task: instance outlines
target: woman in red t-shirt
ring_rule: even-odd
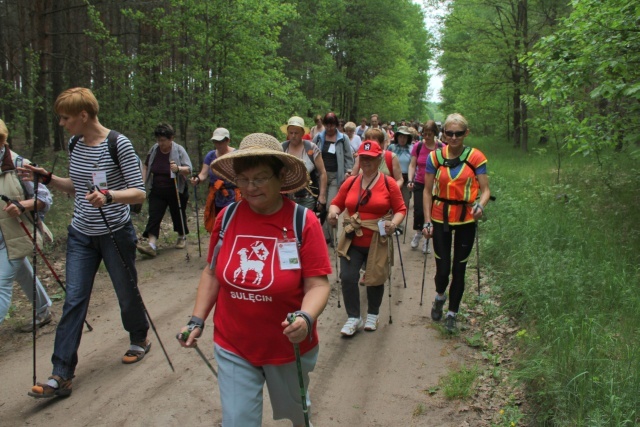
[[[308,388],[309,373],[315,367],[318,351],[318,339],[315,321],[325,308],[330,290],[327,275],[332,271],[327,251],[316,250],[325,244],[319,221],[311,210],[305,210],[302,223],[293,220],[297,205],[280,192],[294,192],[305,187],[308,181],[306,166],[299,158],[283,152],[279,141],[268,134],[250,134],[242,140],[239,149],[215,160],[211,166],[213,172],[241,188],[243,200],[227,207],[218,215],[210,241],[208,265],[202,273],[191,320],[181,333],[189,332],[189,337],[180,344],[190,348],[203,331],[204,321],[214,307],[214,352],[219,365],[218,381],[222,403],[223,425],[233,420],[237,426],[259,427],[262,423],[262,390],[266,380],[273,408],[274,419],[288,419],[297,427],[305,424],[293,344],[300,346],[303,381]],[[286,320],[290,312],[297,316],[291,325]],[[226,215],[231,208],[234,215]]]
[[[376,331],[378,324],[379,310],[384,292],[384,282],[387,276],[389,266],[388,251],[389,240],[404,218],[406,210],[401,192],[395,180],[389,178],[378,170],[380,164],[383,160],[380,144],[372,140],[365,140],[358,149],[358,156],[362,173],[345,181],[340,188],[329,209],[328,220],[332,226],[336,226],[338,215],[345,211],[344,226],[337,253],[341,256],[341,275],[342,291],[348,318],[340,333],[346,336],[351,336],[364,327],[366,331]],[[363,322],[360,311],[360,298],[358,284],[360,268],[366,264],[365,284],[367,289],[368,308],[366,322]],[[379,231],[384,228],[384,237]]]

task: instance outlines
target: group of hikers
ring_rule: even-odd
[[[7,126],[0,119],[0,195],[0,323],[8,311],[14,278],[30,299],[35,294],[36,319],[25,328],[30,331],[51,321],[50,301],[28,262],[34,243],[25,223],[35,230],[38,243],[49,234],[42,220],[52,203],[49,188],[74,196],[74,211],[68,234],[66,260],[66,296],[55,334],[51,375],[46,382],[35,384],[27,394],[39,399],[71,395],[78,351],[95,276],[103,261],[119,300],[122,322],[130,341],[121,362],[129,365],[141,361],[152,347],[147,333],[152,323],[139,292],[135,251],[155,258],[162,219],[168,207],[178,237],[175,248],[184,248],[189,233],[185,211],[190,189],[206,181],[209,187],[203,221],[210,234],[206,268],[202,271],[190,320],[176,336],[183,347],[194,347],[213,308],[213,339],[224,426],[260,426],[262,422],[262,390],[266,381],[275,419],[290,419],[294,426],[309,426],[309,373],[314,369],[318,355],[317,320],[329,300],[331,265],[328,245],[340,258],[339,274],[347,320],[339,333],[348,338],[361,330],[374,332],[379,326],[379,311],[393,256],[393,237],[401,233],[412,195],[414,200],[412,249],[417,249],[422,239],[422,254],[434,253],[436,262],[435,285],[437,293],[430,312],[434,322],[444,319],[445,329],[455,333],[457,314],[464,290],[466,262],[472,250],[478,222],[490,197],[485,155],[477,149],[464,145],[470,126],[461,114],[450,114],[440,128],[432,119],[420,124],[381,127],[377,114],[358,125],[340,120],[333,111],[316,118],[315,127],[307,128],[303,118],[294,115],[281,128],[287,139],[283,142],[266,133],[249,134],[233,149],[229,130],[217,127],[211,138],[213,145],[197,175],[185,149],[174,141],[175,132],[169,124],[159,124],[154,131],[156,142],[141,163],[128,138],[100,124],[98,101],[88,88],[70,88],[59,95],[53,108],[70,136],[68,177],[62,177],[29,162],[9,149]],[[142,204],[148,197],[150,214],[140,243],[131,220],[130,206]],[[365,284],[367,300],[366,317],[361,311],[359,284]],[[448,312],[443,313],[448,291]]]

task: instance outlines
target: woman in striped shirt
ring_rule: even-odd
[[[47,382],[34,385],[28,394],[39,399],[71,395],[71,383],[78,360],[78,349],[96,272],[102,260],[110,276],[120,305],[122,322],[129,335],[130,346],[121,361],[126,364],[140,361],[151,346],[147,339],[148,325],[143,304],[137,290],[137,275],[135,267],[136,234],[130,218],[129,205],[144,202],[145,194],[138,158],[129,139],[102,126],[97,117],[99,106],[92,92],[85,88],[71,88],[58,95],[54,108],[60,119],[60,124],[72,135],[79,136],[69,154],[69,178],[64,178],[54,175],[42,168],[26,166],[21,172],[24,179],[33,180],[34,173],[38,174],[42,182],[52,188],[74,196],[74,211],[68,235],[66,262],[67,291],[62,316],[57,327],[52,361],[53,371]],[[87,191],[87,184],[98,188],[94,191]]]

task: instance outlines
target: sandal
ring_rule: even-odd
[[[59,376],[53,375],[48,378],[55,380],[58,384],[57,388],[52,387],[47,383],[38,383],[32,387],[30,392],[28,392],[28,395],[37,398],[68,397],[72,392],[72,383],[71,379],[64,380]]]
[[[150,351],[151,344],[152,343],[148,340],[143,343],[132,343],[129,349],[122,358],[122,363],[127,364],[131,364],[136,363],[143,359],[146,354]]]

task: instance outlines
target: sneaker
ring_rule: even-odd
[[[379,315],[371,314],[367,314],[367,316],[364,328],[365,331],[373,331],[377,330],[377,328],[379,321]]]
[[[448,332],[453,334],[453,333],[457,332],[456,320],[456,316],[448,315],[447,314],[445,321],[445,328]]]
[[[345,336],[353,336],[358,330],[363,329],[364,323],[361,317],[355,318],[350,317],[345,324],[341,330],[341,334]]]
[[[425,254],[425,253],[430,255],[431,251],[429,244],[429,240],[427,238],[423,244],[422,249],[422,253]]]
[[[38,383],[32,387],[28,394],[30,397],[39,398],[68,397],[72,392],[72,383],[71,379],[65,380],[56,375],[52,375],[48,380],[54,380],[58,387],[53,387],[49,382],[42,384]]]
[[[421,237],[422,237],[421,234],[417,233],[416,233],[412,239],[411,242],[411,247],[412,249],[416,249],[418,247]]]
[[[186,246],[186,237],[184,236],[182,236],[178,238],[175,245],[176,250],[177,249],[184,249]]]
[[[436,321],[440,321],[442,319],[443,311],[443,307],[446,301],[446,296],[445,294],[445,298],[441,300],[437,298],[434,301],[432,306],[431,315],[432,320]]]
[[[138,243],[136,246],[138,251],[142,254],[152,257],[155,257],[157,254],[156,250],[151,247],[148,243]]]
[[[44,314],[36,316],[35,326],[38,328],[42,327],[48,324],[52,321],[53,317],[51,311],[47,308]],[[32,332],[34,328],[33,327],[33,323],[29,322],[21,327],[20,331],[25,333]]]

